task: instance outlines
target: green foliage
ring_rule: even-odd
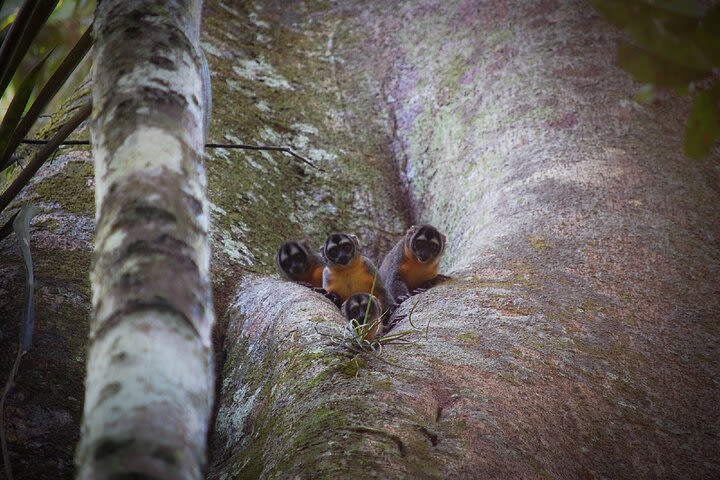
[[[711,90],[699,92],[694,98],[690,114],[686,128],[685,145],[686,152],[692,157],[699,158],[707,155],[715,142],[720,138],[720,86],[716,83]]]
[[[56,4],[49,17],[36,34],[34,40],[29,46],[16,71],[19,77],[24,77],[39,60],[50,53],[46,66],[42,71],[38,83],[41,85],[48,81],[51,74],[57,69],[72,46],[76,44],[86,29],[90,25],[96,2],[95,0],[45,0],[35,3]],[[6,4],[0,9],[0,28],[10,25],[16,20],[21,6],[25,1],[16,0],[3,2]],[[78,66],[76,73],[61,92],[60,98],[67,96],[89,72],[90,64],[89,59]],[[61,102],[51,105],[53,109],[57,108]]]
[[[92,43],[89,26],[81,36],[81,28],[69,28],[68,24],[81,8],[95,3],[81,0],[73,1],[48,0],[44,1],[25,0],[20,6],[11,4],[0,8],[0,25],[4,26],[0,48],[0,106],[8,105],[0,124],[0,179],[7,181],[14,175],[14,156],[23,138],[29,133],[44,111],[58,95],[72,73],[83,60]],[[41,148],[35,155],[26,169],[20,172],[12,183],[0,193],[0,215],[42,164],[53,154],[57,147],[73,130],[61,128],[63,138],[53,137],[54,148]],[[67,54],[54,60],[56,51],[67,50],[66,38],[80,37]],[[76,126],[87,117],[87,109],[79,109],[86,115],[82,118],[75,117],[70,121]],[[56,67],[47,80],[50,65]],[[7,233],[9,229],[3,228],[0,232]],[[72,34],[77,29],[77,35]]]
[[[62,98],[58,93],[63,87],[74,70],[82,61],[92,44],[91,28],[88,28],[78,42],[66,57],[40,91],[23,118],[12,124],[16,126],[5,144],[1,132],[0,134],[0,170],[10,165],[12,153],[16,150],[23,138],[27,136],[40,117],[42,113],[56,96]]]
[[[679,93],[693,95],[693,103],[685,134],[685,152],[690,157],[701,158],[707,155],[720,135],[720,81],[717,73],[720,66],[720,4],[704,11],[696,0],[587,0],[606,19],[624,30],[631,40],[621,42],[618,48],[618,62],[621,67],[640,82],[657,87],[673,88]],[[637,98],[648,101],[653,97],[646,86]]]
[[[47,56],[32,69],[29,75],[22,80],[0,124],[0,152],[5,152],[10,142],[10,137],[23,116],[27,104],[38,80],[40,71],[47,60]],[[1,161],[0,165],[4,165]]]
[[[15,19],[10,26],[0,49],[0,91],[4,94],[11,81],[28,51],[32,42],[40,31],[57,3],[57,1],[35,2],[25,1],[18,11]]]
[[[417,334],[424,334],[425,340],[428,337],[430,322],[424,328],[419,328],[412,323],[412,315],[419,302],[415,302],[407,315],[408,322],[411,328],[409,329],[375,336],[375,330],[382,322],[381,318],[371,322],[367,319],[368,311],[366,312],[363,324],[353,320],[341,327],[333,324],[330,332],[322,332],[315,328],[316,332],[322,336],[330,339],[330,343],[335,346],[347,351],[355,356],[365,353],[370,355],[387,363],[392,363],[381,358],[385,346],[390,345],[409,346],[416,345],[418,341],[412,341],[408,337]],[[405,316],[390,319],[390,325],[394,325]]]

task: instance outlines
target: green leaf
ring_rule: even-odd
[[[642,3],[648,6],[674,13],[690,17],[698,17],[703,14],[703,10],[697,1],[693,0],[643,0]]]
[[[697,36],[702,20],[702,11],[695,5],[688,4],[686,8],[682,8],[683,1],[652,2],[633,0],[605,0],[599,1],[591,0],[590,2],[597,11],[609,21],[622,28],[632,39],[635,44],[661,58],[676,64],[699,70],[711,71],[715,65],[712,54],[704,47],[702,38]],[[717,32],[712,33],[717,36]]]
[[[24,205],[13,222],[13,226],[24,261],[26,270],[25,297],[23,312],[23,319],[20,337],[21,347],[24,353],[29,350],[31,344],[34,325],[34,304],[33,300],[34,280],[32,256],[30,248],[30,234],[29,229],[31,220],[38,212],[38,208],[31,204],[29,205]]]
[[[708,91],[702,91],[697,94],[694,99],[686,127],[685,140],[685,151],[688,156],[692,158],[699,159],[707,156],[714,144],[720,137],[720,84],[716,83],[712,89]]]
[[[702,48],[704,52],[712,61],[716,67],[720,66],[720,4],[707,11],[700,21],[698,29],[695,34],[695,42]]]
[[[17,91],[14,96],[0,125],[0,157],[3,157],[11,137],[23,114],[26,106],[39,77],[41,70],[45,63],[48,57],[47,56],[35,65],[26,78],[22,80]]]
[[[3,42],[10,28],[10,25],[6,25],[0,29],[0,42]]]
[[[49,103],[86,55],[92,44],[92,24],[82,36],[38,94],[32,105],[15,129],[5,149],[3,149],[2,136],[0,134],[0,172],[11,164],[11,156],[17,148],[21,141],[25,137]]]
[[[0,1],[0,25],[7,25],[12,22],[12,18],[17,10],[16,6],[11,3],[10,5],[5,5],[4,1]]]
[[[652,2],[633,0],[586,0],[603,18],[621,28],[640,22],[657,21],[661,22],[673,31],[690,31],[697,25],[699,15],[684,15],[676,10],[664,8]]]
[[[57,4],[59,0],[25,0],[0,47],[0,95],[6,90],[20,63],[25,56],[33,40],[40,31]]]
[[[673,63],[663,59],[647,51],[623,41],[618,48],[618,62],[622,68],[640,82],[645,83],[650,83],[657,86],[675,87],[686,86],[689,82],[697,81],[709,75],[706,71],[691,68]]]
[[[696,34],[697,27],[688,32],[673,32],[660,22],[651,18],[628,25],[627,32],[637,45],[663,59],[679,65],[699,70],[711,71],[713,67],[713,60],[697,42],[698,38]]]

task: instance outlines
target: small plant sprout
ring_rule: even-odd
[[[346,350],[353,355],[368,353],[377,358],[381,355],[385,346],[390,345],[410,346],[418,343],[409,339],[410,336],[422,333],[427,337],[429,330],[429,324],[423,328],[416,327],[412,322],[412,315],[419,302],[416,302],[407,315],[411,328],[391,333],[379,333],[383,328],[382,315],[373,316],[368,308],[360,319],[351,319],[345,326],[333,326],[331,332],[321,332],[315,327],[316,332],[321,336],[329,338],[331,344]],[[396,323],[402,317],[394,319]],[[384,359],[380,360],[389,363]]]

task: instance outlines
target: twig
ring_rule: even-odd
[[[322,168],[318,167],[307,159],[288,147],[268,146],[262,146],[242,144],[230,144],[208,143],[204,146],[207,148],[216,148],[239,149],[265,151],[277,151],[286,153],[300,160],[310,166],[322,172],[326,172]]]
[[[0,444],[2,451],[3,460],[6,476],[8,480],[13,480],[12,469],[11,471],[10,460],[5,431],[4,417],[5,409],[4,411],[6,397],[14,385],[14,380],[17,374],[21,358],[24,354],[22,347],[18,343],[18,351],[10,374],[4,388],[0,402]]]
[[[410,311],[408,314],[408,321],[413,328],[417,329],[417,327],[413,324],[412,319],[412,314],[413,314],[415,309],[419,303],[419,300],[415,302]]]
[[[29,163],[19,174],[0,196],[0,211],[4,210],[24,187],[55,150],[91,113],[91,104],[85,104],[67,123],[63,125],[51,139],[40,149]]]
[[[322,172],[325,172],[325,170],[317,166],[309,160],[288,147],[272,146],[265,146],[241,144],[206,143],[204,148],[215,148],[236,149],[240,149],[258,151],[276,151],[286,153],[300,160],[304,163]],[[63,146],[74,145],[90,145],[90,141],[86,140],[69,140],[59,143]],[[20,143],[32,145],[45,145],[49,141],[33,139],[23,139]]]

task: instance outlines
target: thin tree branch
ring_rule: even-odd
[[[57,132],[37,153],[30,162],[20,173],[10,186],[0,195],[0,213],[4,210],[22,189],[25,187],[32,177],[52,154],[62,143],[90,114],[93,106],[89,103],[83,106],[67,123],[60,128]]]
[[[215,148],[240,149],[258,151],[276,151],[286,153],[300,160],[304,163],[322,172],[326,172],[322,168],[318,167],[309,160],[288,147],[272,146],[263,146],[243,144],[206,143],[204,148]],[[60,145],[90,145],[90,142],[86,140],[69,140],[60,143]],[[34,145],[45,145],[49,141],[32,139],[23,139],[20,143]]]
[[[2,393],[2,397],[0,397],[0,444],[2,451],[3,460],[5,473],[8,480],[13,480],[12,469],[11,470],[10,460],[5,431],[4,417],[5,409],[4,411],[6,397],[14,385],[14,381],[18,371],[21,358],[24,354],[23,350],[20,344],[18,344],[18,351],[13,366]]]

